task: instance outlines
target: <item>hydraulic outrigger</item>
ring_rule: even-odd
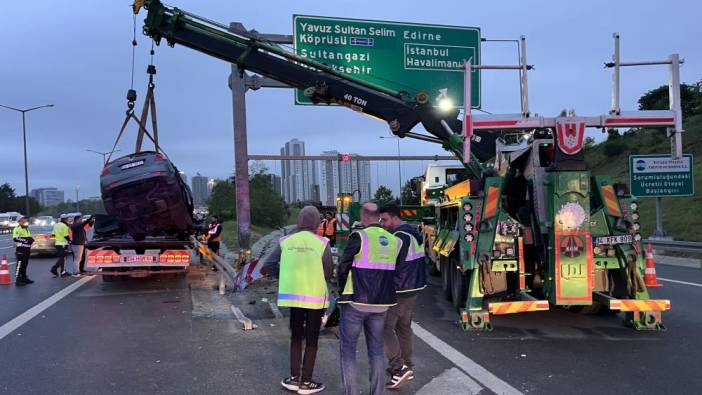
[[[179,44],[237,65],[240,71],[249,70],[300,89],[315,103],[339,104],[387,122],[393,134],[440,144],[464,163],[469,180],[444,192],[446,198],[434,208],[436,224],[424,242],[428,255],[438,257],[447,295],[459,310],[464,329],[483,330],[491,328],[490,315],[545,310],[551,305],[582,306],[587,309],[603,306],[627,312],[627,322],[637,329],[663,329],[660,312],[671,307],[668,300],[651,300],[642,279],[643,265],[636,198],[629,194],[625,185],[614,184],[608,176],[591,176],[585,166],[582,147],[586,127],[671,127],[675,145],[680,146],[681,120],[678,89],[671,111],[623,113],[618,110],[618,70],[623,64],[616,57],[616,96],[611,114],[592,117],[578,117],[571,111],[554,118],[530,115],[526,99],[527,63],[523,44],[520,66],[478,66],[466,61],[466,69],[519,69],[523,89],[521,114],[474,117],[469,109],[459,120],[459,110],[442,111],[429,104],[427,92],[395,91],[339,72],[324,64],[298,56],[245,31],[233,33],[225,26],[178,9],[167,7],[157,0],[142,2],[148,11],[143,32],[158,44],[164,37],[170,46]],[[671,93],[676,93],[678,59],[676,54],[671,60]],[[411,131],[421,123],[429,135]],[[136,13],[142,4],[135,4]]]

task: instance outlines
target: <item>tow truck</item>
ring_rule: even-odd
[[[521,38],[520,64],[516,66],[471,65],[471,58],[465,61],[466,75],[476,69],[520,69],[522,113],[499,115],[472,115],[469,94],[462,117],[459,109],[442,110],[430,103],[428,93],[392,90],[338,71],[331,66],[303,57],[279,47],[246,30],[232,31],[226,26],[180,9],[166,6],[158,0],[147,0],[134,5],[135,14],[143,5],[148,11],[142,31],[158,45],[164,38],[169,46],[181,45],[236,65],[242,73],[247,70],[302,90],[313,103],[336,104],[387,122],[393,134],[439,144],[464,164],[466,180],[440,192],[434,210],[432,234],[425,242],[425,248],[435,251],[446,297],[458,308],[461,325],[466,330],[491,330],[491,315],[549,310],[553,305],[592,311],[602,307],[625,312],[624,323],[638,330],[663,330],[661,312],[670,309],[670,301],[651,299],[642,277],[644,268],[637,201],[628,191],[626,185],[614,183],[609,176],[592,176],[586,167],[582,148],[586,128],[649,127],[667,128],[677,155],[681,155],[682,122],[679,101],[678,57],[671,55],[671,111],[622,112],[618,107],[619,67],[630,65],[619,62],[617,37],[614,63],[616,84],[612,110],[608,114],[585,117],[566,111],[555,117],[534,115],[528,110],[526,40]],[[350,215],[350,196],[345,196],[338,211],[339,215]],[[429,134],[412,131],[420,123]]]

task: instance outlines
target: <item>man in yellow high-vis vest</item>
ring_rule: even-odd
[[[291,344],[290,349],[290,376],[283,379],[280,384],[287,389],[303,395],[316,393],[325,390],[324,384],[312,380],[313,371],[317,352],[318,339],[323,315],[329,304],[329,299],[327,283],[331,275],[333,262],[328,239],[315,234],[321,220],[318,210],[312,206],[306,206],[299,212],[297,232],[282,238],[279,247],[273,251],[264,264],[270,274],[274,274],[276,269],[272,265],[279,263],[278,307],[290,307]],[[304,360],[302,356],[302,339],[305,339]]]

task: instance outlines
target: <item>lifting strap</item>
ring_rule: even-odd
[[[136,153],[141,152],[144,136],[145,136],[154,143],[155,151],[162,154],[168,159],[168,156],[162,149],[159,144],[158,137],[158,129],[156,108],[154,92],[155,85],[153,82],[153,76],[155,73],[155,67],[151,64],[147,70],[149,74],[149,81],[146,95],[141,113],[141,118],[137,118],[134,114],[134,105],[133,100],[128,99],[128,108],[126,115],[107,161],[110,161],[112,154],[115,150],[130,120],[133,120],[138,125],[138,129],[135,150]],[[153,136],[146,128],[146,119],[150,113],[151,117]]]

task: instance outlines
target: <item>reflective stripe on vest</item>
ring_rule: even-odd
[[[31,234],[29,230],[18,225],[12,230],[12,235],[13,239],[16,238],[27,238],[31,237]],[[31,247],[31,244],[27,244],[20,242],[16,242],[15,245],[17,247]]]
[[[395,270],[395,264],[396,258],[402,246],[402,242],[392,234],[377,227],[370,227],[358,231],[361,241],[361,247],[358,254],[354,258],[353,266],[359,268],[365,269],[386,270]]]
[[[293,307],[315,309],[320,309],[328,307],[329,303],[322,259],[328,240],[308,231],[301,231],[280,239],[281,252],[278,297],[278,305],[282,307]]]
[[[406,259],[406,261],[410,261],[418,259],[423,259],[425,256],[425,252],[423,248],[415,237],[409,233],[402,231],[398,231],[393,234],[402,233],[406,235],[410,238],[411,242],[408,248]]]
[[[325,231],[324,235],[329,236],[333,236],[335,233],[335,228],[336,220],[332,218],[332,219],[327,220],[325,226]]]

